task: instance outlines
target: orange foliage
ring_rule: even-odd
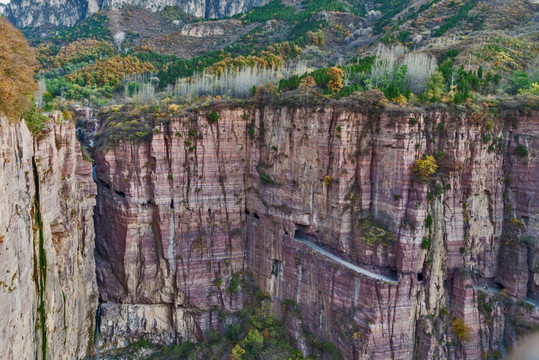
[[[335,67],[333,67],[328,70],[327,75],[330,79],[328,83],[329,88],[333,91],[336,92],[342,91],[341,90],[343,86],[344,71],[342,69]]]
[[[451,324],[454,332],[457,337],[460,341],[467,341],[470,339],[471,335],[471,331],[469,327],[465,324],[464,320],[460,318],[456,318]]]
[[[313,77],[309,75],[302,79],[299,86],[300,90],[304,90],[311,89],[316,87],[316,83],[314,78]]]
[[[111,55],[115,52],[113,47],[108,43],[104,41],[99,41],[91,39],[84,39],[82,40],[77,40],[62,48],[54,60],[55,67],[59,67],[67,63],[72,62],[96,60],[100,56]]]
[[[36,83],[34,77],[37,66],[37,62],[33,53],[27,43],[21,32],[13,27],[9,21],[0,16],[0,113],[11,119],[15,119],[28,110],[31,106],[31,98],[36,88]]]
[[[107,85],[114,87],[122,82],[124,76],[129,75],[142,74],[157,70],[150,63],[141,61],[135,57],[129,56],[123,57],[119,55],[105,60],[101,60],[94,64],[91,64],[72,74],[68,77],[68,81],[82,85],[95,85],[101,87]]]
[[[230,54],[226,54],[222,53],[221,56],[223,59],[216,63],[211,67],[211,71],[215,74],[219,76],[225,72],[228,69],[236,70],[248,67],[254,68],[254,67],[270,69],[280,67],[282,63],[282,58],[268,51],[262,51],[257,55],[241,56],[232,58]]]

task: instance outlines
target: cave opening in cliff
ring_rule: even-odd
[[[492,287],[498,291],[500,291],[506,288],[505,287],[505,286],[499,282],[498,281],[494,281],[494,283]]]
[[[116,195],[117,195],[122,198],[125,198],[126,196],[127,195],[123,192],[117,191],[115,191]]]
[[[250,215],[250,213],[248,209],[245,209],[244,213],[245,211],[245,215]]]
[[[173,209],[174,209],[174,199],[171,199],[170,208]]]
[[[255,219],[260,220],[260,218],[258,214],[256,213],[255,212],[254,217]]]
[[[422,282],[423,280],[423,275],[422,273],[418,273],[417,276],[417,280],[418,282]]]
[[[306,231],[308,227],[306,225],[296,224],[295,225],[296,229],[294,234],[294,238],[296,238],[300,239],[305,237]]]

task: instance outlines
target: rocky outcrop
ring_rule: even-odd
[[[27,1],[19,0],[12,0],[6,7],[4,11],[5,17],[18,27],[37,26],[49,23],[55,25],[60,25],[73,26],[80,20],[90,15],[97,10],[97,0],[38,0]]]
[[[150,0],[35,0],[12,0],[5,9],[5,16],[18,27],[30,26],[34,27],[46,24],[73,26],[79,21],[105,8],[118,8],[126,6],[139,6],[152,11],[161,10],[167,6],[176,6],[187,13],[197,17],[208,18],[220,18],[246,11],[255,6],[259,6],[268,1],[264,0]]]
[[[92,180],[90,163],[83,161],[79,144],[75,136],[75,125],[52,116],[50,127],[36,138],[32,137],[24,122],[10,123],[4,118],[0,118],[0,153],[2,168],[0,172],[0,254],[0,302],[2,309],[0,316],[0,359],[69,359],[82,358],[93,352],[95,313],[97,306],[97,288],[95,278],[93,209],[95,202],[96,187]]]
[[[241,25],[240,21],[235,20],[220,20],[222,21],[202,22],[188,24],[184,25],[180,31],[181,35],[186,36],[190,36],[200,38],[204,37],[217,36],[223,36],[230,32],[238,31],[238,30]]]
[[[217,312],[241,309],[241,287],[233,292],[229,284],[242,269],[252,273],[255,284],[273,299],[275,313],[283,319],[300,347],[308,354],[307,340],[310,334],[333,341],[347,358],[400,359],[423,357],[472,359],[502,351],[530,329],[537,328],[536,286],[537,227],[536,156],[539,115],[508,110],[492,120],[487,109],[452,110],[447,108],[423,109],[383,108],[353,97],[351,103],[309,108],[266,107],[259,109],[220,109],[218,122],[210,122],[203,113],[170,120],[157,127],[150,143],[122,142],[113,149],[96,155],[98,190],[96,217],[98,279],[101,297],[107,301],[101,324],[103,338],[114,339],[113,334],[120,334],[120,341],[108,340],[101,345],[105,349],[122,346],[130,340],[124,334],[162,343],[200,338],[206,330],[223,327]],[[438,172],[429,179],[418,178],[412,171],[413,163],[425,153],[437,155]],[[503,327],[512,329],[514,337],[503,340]],[[509,253],[502,250],[511,243],[520,244]],[[486,307],[491,298],[498,302]]]

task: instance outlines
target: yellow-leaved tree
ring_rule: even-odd
[[[341,69],[336,67],[332,67],[328,70],[327,75],[329,79],[328,85],[331,90],[335,92],[339,92],[342,90],[343,86],[344,71]]]
[[[31,99],[36,89],[35,72],[37,68],[37,62],[33,52],[28,45],[21,32],[13,27],[11,23],[0,15],[0,114],[6,116],[12,120],[16,120],[24,113],[29,110],[32,104]]]
[[[417,160],[412,167],[412,171],[417,175],[423,178],[427,178],[435,173],[438,167],[436,163],[436,159],[433,156],[424,154],[422,158]]]

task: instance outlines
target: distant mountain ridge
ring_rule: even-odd
[[[78,21],[106,8],[117,8],[125,6],[139,6],[154,11],[160,10],[167,6],[177,6],[182,10],[191,15],[206,18],[220,18],[247,11],[251,8],[268,2],[268,0],[12,0],[4,10],[4,15],[14,24],[18,27],[36,27],[48,23],[55,25],[73,26]]]

